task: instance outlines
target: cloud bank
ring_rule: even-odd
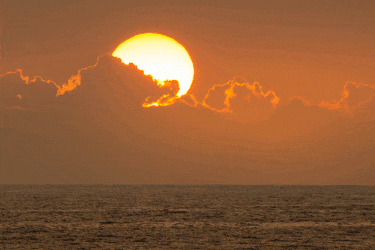
[[[132,89],[134,98],[141,102],[143,107],[160,106],[164,106],[169,105],[177,101],[176,94],[179,89],[177,81],[170,81],[166,82],[161,86],[149,76],[145,76],[142,70],[138,70],[136,66],[131,64],[127,66],[122,65],[121,60],[108,55],[99,56],[95,65],[89,66],[78,70],[77,74],[70,77],[67,82],[60,85],[51,80],[44,80],[41,76],[36,76],[32,79],[23,75],[21,69],[1,75],[0,76],[0,90],[3,97],[2,107],[8,108],[17,107],[21,108],[50,107],[55,103],[57,99],[52,97],[58,97],[80,88],[83,80],[88,71],[92,70],[96,71],[101,70],[111,72],[113,75],[106,75],[107,79],[102,79],[103,81],[114,82],[118,81],[121,77],[125,79],[129,77],[136,83]],[[200,106],[215,112],[230,114],[240,120],[251,123],[255,123],[269,118],[280,105],[280,99],[273,90],[264,91],[260,83],[256,82],[251,84],[241,77],[235,77],[234,79],[222,84],[218,84],[209,89],[202,101],[197,101],[193,94],[186,95],[179,100],[191,106],[195,107]],[[316,106],[331,110],[339,110],[345,113],[351,113],[356,109],[370,100],[375,94],[375,87],[368,84],[359,84],[352,82],[347,82],[343,87],[340,100],[327,101],[323,100]],[[111,71],[107,68],[109,61],[116,62],[117,69]],[[301,99],[306,107],[312,105],[306,100],[304,100],[300,97],[292,97],[292,99]],[[88,91],[87,86],[84,91]],[[284,100],[283,103],[289,103]]]
[[[372,169],[375,152],[375,122],[374,87],[366,84],[345,83],[341,100],[313,104],[299,97],[293,97],[288,100],[280,100],[275,91],[263,89],[260,83],[249,83],[238,77],[226,83],[213,86],[202,100],[197,100],[193,93],[175,99],[179,84],[173,80],[162,87],[133,65],[125,65],[118,59],[108,55],[100,56],[95,65],[80,70],[63,85],[38,77],[30,78],[23,75],[21,69],[0,76],[0,87],[2,119],[1,136],[5,141],[1,149],[4,154],[0,178],[3,183],[32,183],[35,179],[43,183],[91,183],[172,184],[178,178],[178,183],[195,184],[223,183],[230,184],[338,184],[353,183],[348,176],[353,172]]]

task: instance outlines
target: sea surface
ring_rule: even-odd
[[[0,185],[0,249],[375,249],[375,186],[197,186],[178,186],[146,185],[136,186],[116,185],[112,186],[98,185]]]

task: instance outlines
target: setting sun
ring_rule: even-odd
[[[112,55],[121,59],[126,64],[133,63],[147,75],[150,75],[162,85],[165,80],[178,80],[180,89],[177,95],[181,96],[187,93],[192,83],[194,75],[194,69],[192,61],[188,53],[184,47],[173,39],[163,35],[151,33],[137,35],[127,40],[118,46]]]

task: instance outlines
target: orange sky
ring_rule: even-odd
[[[158,1],[157,5],[151,1],[39,1],[28,2],[13,0],[2,5],[0,90],[1,132],[3,142],[0,176],[1,183],[33,183],[214,184],[374,184],[375,174],[375,46],[375,6],[372,1],[317,1],[312,4],[305,1],[188,1]],[[147,97],[157,98],[166,93],[167,89],[160,89],[133,66],[126,66],[109,55],[123,41],[137,34],[147,32],[161,33],[177,40],[186,48],[192,58],[195,69],[195,78],[188,96],[168,107],[143,108],[142,104]],[[69,84],[72,91],[64,92],[64,84]]]

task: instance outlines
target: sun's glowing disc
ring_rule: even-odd
[[[187,93],[192,83],[194,75],[194,69],[192,61],[188,53],[184,47],[172,38],[163,35],[152,33],[146,33],[144,34],[137,35],[127,40],[118,46],[112,55],[121,59],[126,64],[133,63],[147,75],[150,75],[161,84],[166,80],[178,80],[180,89],[177,95],[181,96]]]

